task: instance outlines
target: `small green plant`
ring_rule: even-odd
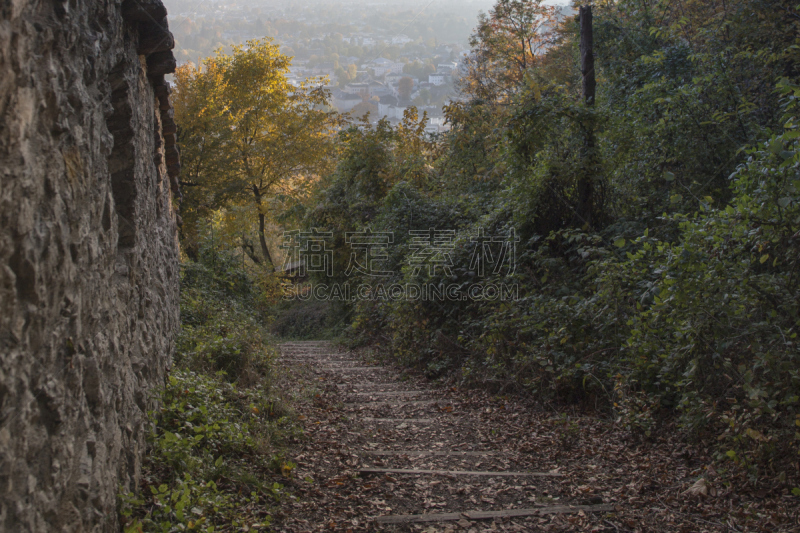
[[[171,531],[189,529],[209,531],[222,524],[268,524],[268,516],[242,516],[242,509],[267,508],[269,501],[280,497],[282,489],[281,483],[268,481],[276,460],[281,462],[277,474],[288,476],[295,465],[272,452],[267,444],[287,429],[277,428],[286,417],[275,417],[274,402],[266,398],[264,388],[242,389],[224,379],[222,375],[210,376],[185,370],[177,370],[172,373],[162,394],[161,407],[152,417],[157,421],[147,440],[151,450],[146,465],[145,492],[138,498],[131,494],[123,495],[123,515],[130,531]]]
[[[182,270],[182,327],[174,367],[160,395],[159,408],[150,414],[152,425],[147,440],[148,448],[139,493],[121,494],[121,516],[126,532],[216,531],[222,527],[249,528],[266,527],[270,524],[269,505],[283,495],[282,478],[290,475],[296,465],[283,458],[277,471],[272,467],[276,457],[284,457],[279,448],[282,439],[296,432],[293,412],[273,395],[271,387],[273,349],[262,325],[265,316],[248,273],[223,252],[209,256],[210,250],[202,249],[200,262],[185,261]]]

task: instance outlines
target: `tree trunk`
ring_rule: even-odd
[[[584,153],[582,175],[577,184],[577,191],[578,199],[577,212],[578,222],[589,229],[592,225],[593,204],[592,200],[595,165],[594,158],[595,141],[593,124],[591,122],[585,126]],[[593,51],[592,12],[591,6],[581,6],[579,10],[580,30],[580,50],[581,58],[582,90],[584,102],[587,107],[593,107],[595,102],[595,90],[596,86]]]
[[[265,216],[262,211],[262,194],[260,189],[256,185],[252,185],[258,211],[259,227],[259,241],[262,254],[269,268],[274,269],[274,264],[268,249],[265,236],[265,228],[266,224],[265,220]]]
[[[584,100],[587,106],[594,106],[596,84],[594,67],[593,46],[592,11],[591,6],[581,6],[579,11],[580,23],[580,50],[581,58],[582,88]]]
[[[260,265],[262,263],[262,259],[256,255],[254,249],[253,245],[249,241],[249,239],[245,239],[243,236],[241,244],[241,247],[245,254],[255,263]]]
[[[263,256],[270,267],[274,270],[274,265],[267,247],[265,236],[265,215],[259,211],[259,240]]]

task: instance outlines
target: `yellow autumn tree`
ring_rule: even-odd
[[[488,14],[481,14],[475,31],[469,40],[473,51],[466,61],[466,73],[459,82],[461,91],[473,97],[491,101],[506,101],[515,90],[520,87],[527,71],[536,65],[553,42],[554,36],[553,30],[557,24],[556,11],[553,6],[543,5],[543,0],[498,0]]]
[[[321,82],[294,87],[286,78],[291,59],[281,53],[270,38],[234,47],[229,55],[219,50],[215,57],[206,59],[199,67],[188,65],[180,67],[176,73],[175,117],[179,127],[179,140],[184,168],[184,220],[188,226],[211,211],[229,206],[251,205],[253,209],[237,211],[255,213],[253,223],[258,245],[253,245],[247,233],[242,233],[239,244],[254,262],[274,267],[273,258],[268,246],[267,228],[268,218],[275,209],[275,199],[298,189],[298,181],[307,180],[323,171],[330,163],[332,135],[337,126],[337,114],[328,111],[328,95]]]

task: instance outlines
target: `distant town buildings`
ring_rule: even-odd
[[[391,38],[391,43],[395,45],[401,45],[406,44],[411,42],[413,41],[409,37],[404,34],[400,34]]]
[[[428,75],[428,82],[433,85],[436,86],[444,85],[446,77],[446,75],[442,73],[436,73]]]
[[[332,103],[334,107],[336,107],[339,112],[348,112],[363,101],[362,96],[336,89],[332,93]]]
[[[370,97],[375,96],[379,97],[392,94],[392,89],[385,84],[374,80],[364,83],[353,83],[345,85],[343,92],[350,94],[355,94]]]

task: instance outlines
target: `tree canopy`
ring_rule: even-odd
[[[688,436],[710,435],[719,460],[753,471],[798,452],[795,424],[800,412],[800,281],[800,156],[798,127],[800,12],[790,0],[623,0],[594,3],[592,13],[595,96],[587,96],[586,30],[578,19],[534,0],[501,0],[479,21],[460,82],[461,98],[444,108],[448,131],[429,134],[432,124],[412,108],[394,128],[387,119],[350,125],[331,135],[337,123],[327,110],[321,89],[289,87],[282,75],[289,63],[267,42],[178,71],[178,116],[186,168],[187,211],[196,218],[221,207],[257,214],[260,227],[237,238],[237,245],[256,256],[248,235],[261,235],[262,257],[269,258],[263,222],[269,209],[286,210],[280,195],[291,191],[294,218],[308,232],[325,231],[332,247],[330,271],[314,274],[312,282],[362,285],[370,296],[338,302],[331,311],[353,342],[378,342],[398,361],[436,377],[449,372],[462,381],[516,391],[546,401],[575,401],[601,408],[644,437],[665,420],[677,421]],[[384,239],[374,264],[379,275],[353,265],[355,234]],[[457,295],[439,300],[386,297],[385,288],[415,286]],[[473,288],[493,287],[507,298],[476,298]],[[407,63],[405,73],[419,75],[433,65]],[[424,243],[439,245],[432,253]]]
[[[544,54],[553,43],[553,29],[556,24],[555,7],[542,5],[542,0],[499,0],[488,14],[480,14],[477,27],[470,40],[472,50],[467,64],[469,73],[462,79],[461,90],[474,97],[493,99],[508,97],[510,93],[520,86],[525,75]]]
[[[230,204],[243,205],[250,204],[258,222],[257,234],[260,256],[256,252],[247,232],[240,236],[240,243],[254,261],[274,264],[267,242],[266,230],[267,216],[275,212],[275,204],[268,201],[288,195],[297,184],[323,171],[330,160],[331,138],[337,119],[335,114],[327,110],[328,95],[321,85],[291,86],[286,78],[291,59],[281,54],[277,46],[268,39],[234,47],[231,54],[218,53],[198,67],[184,65],[176,73],[175,114],[180,125],[179,138],[187,171],[186,176],[187,203],[183,211],[185,219],[190,226],[207,212]]]

